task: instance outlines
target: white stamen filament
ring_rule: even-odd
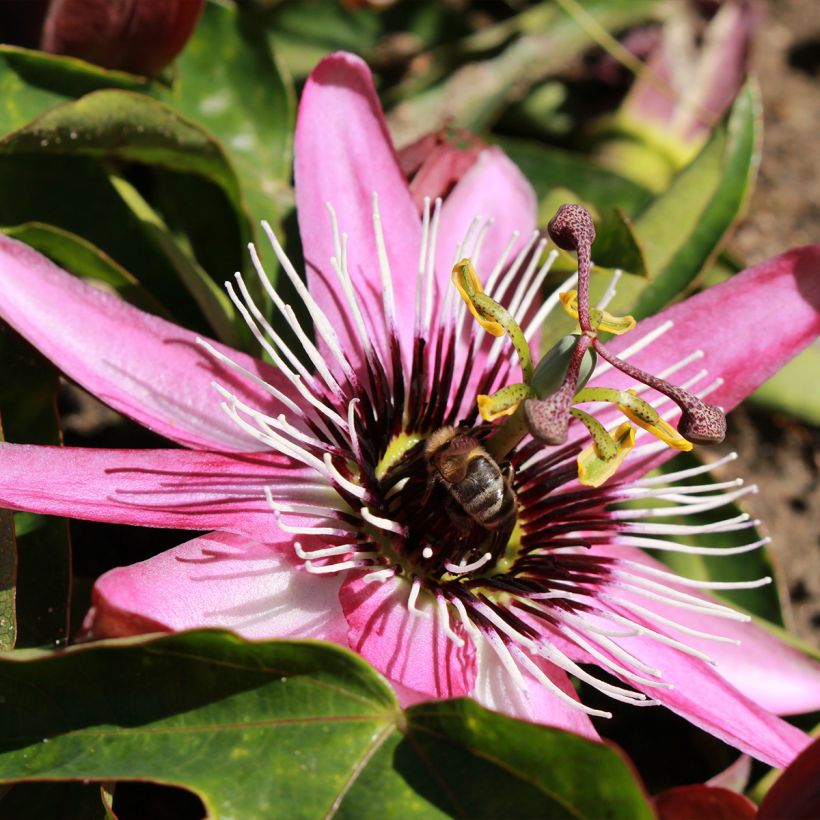
[[[707,511],[720,507],[746,495],[755,493],[759,490],[756,485],[749,485],[738,489],[734,491],[721,494],[701,503],[689,504],[682,506],[631,509],[614,511],[610,514],[614,519],[619,520],[633,519],[638,520],[672,516],[685,516]]]
[[[285,514],[314,517],[323,519],[334,518],[340,515],[349,514],[350,511],[346,504],[342,507],[335,506],[331,503],[319,505],[289,502],[285,503],[274,498],[270,487],[266,487],[266,495],[269,506],[275,511]],[[333,494],[337,503],[345,503],[329,486],[328,488]],[[337,526],[349,526],[345,520],[339,520]]]
[[[517,279],[519,270],[527,257],[532,251],[539,238],[539,231],[533,231],[528,240],[519,251],[514,260],[504,275],[500,280],[492,295],[493,299],[502,304],[508,290],[512,284]]]
[[[393,520],[384,518],[377,516],[370,511],[368,507],[365,506],[360,509],[360,514],[365,521],[378,528],[395,534],[401,536],[405,536],[407,531],[397,522]]]
[[[485,292],[490,293],[494,291],[497,281],[502,272],[511,253],[520,236],[520,231],[514,229],[508,242],[484,284]]]
[[[756,520],[752,520],[750,515],[745,512],[735,517],[717,522],[690,525],[684,524],[669,524],[651,521],[647,522],[632,522],[626,521],[621,524],[622,531],[632,533],[654,535],[682,535],[716,533],[737,531],[757,526],[760,522]]]
[[[434,309],[435,293],[434,285],[436,281],[436,254],[438,231],[440,223],[442,204],[441,198],[436,198],[430,234],[430,239],[427,254],[425,302],[424,307],[424,321],[423,328],[430,328]]]
[[[335,564],[330,564],[321,566],[317,566],[310,561],[305,562],[305,569],[312,574],[331,574],[346,571],[353,569],[361,569],[373,566],[375,562],[371,560],[360,560],[352,559]],[[353,554],[357,556],[364,554],[357,553]]]
[[[613,713],[606,711],[592,708],[583,704],[566,693],[551,680],[526,654],[523,650],[516,646],[511,646],[511,651],[520,664],[524,666],[531,675],[549,691],[565,704],[588,715],[611,719]]]
[[[701,631],[687,626],[676,620],[665,617],[650,609],[634,602],[613,595],[609,595],[610,600],[627,607],[631,610],[648,618],[652,621],[664,624],[691,636],[728,644],[740,645],[740,641],[736,639],[721,635]]]
[[[620,352],[618,357],[623,361],[627,361],[633,356],[644,349],[662,336],[672,328],[674,324],[672,320],[667,320],[656,327],[634,343]],[[605,373],[613,367],[609,362],[602,361],[596,369],[595,374],[596,378]]]
[[[703,581],[695,579],[691,579],[644,564],[626,559],[619,559],[618,566],[627,566],[633,568],[637,571],[677,584],[684,586],[702,589],[750,589],[757,588],[771,584],[772,578],[767,576],[759,579],[748,581],[719,582],[715,581]],[[614,574],[624,577],[635,577],[630,573],[626,573],[618,569]]]
[[[315,560],[343,555],[349,554],[356,551],[357,543],[350,543],[308,551],[303,548],[300,542],[296,541],[294,544],[294,550],[298,557],[303,560]]]
[[[526,684],[519,668],[512,657],[506,644],[499,634],[491,630],[483,630],[482,634],[484,638],[489,644],[522,693],[527,694]]]
[[[655,584],[647,580],[635,578],[631,583],[623,581],[611,582],[611,586],[627,590],[633,593],[669,606],[695,612],[698,612],[741,622],[748,622],[750,617],[725,607],[719,607],[701,599],[690,596],[684,597],[681,593],[659,584]],[[600,593],[602,597],[607,597],[604,593]]]
[[[590,641],[583,637],[579,631],[566,624],[560,624],[559,629],[564,633],[575,643],[587,652],[604,666],[621,675],[641,685],[658,688],[674,689],[674,685],[660,680],[655,680],[637,674],[610,658]],[[637,659],[620,647],[613,641],[603,636],[597,636],[597,640],[613,654],[626,660],[634,664]],[[652,668],[649,673],[662,678],[662,671]]]
[[[353,385],[356,381],[355,375],[342,349],[338,336],[327,316],[310,293],[287,256],[278,239],[266,220],[262,220],[262,227],[272,245],[277,258],[312,319],[315,329],[324,340],[330,352],[336,360],[345,375]],[[267,275],[262,276],[259,268],[256,268],[260,280],[268,295],[274,290]]]
[[[758,549],[765,545],[771,543],[771,539],[767,537],[745,545],[725,548],[707,547],[700,547],[656,539],[633,536],[619,536],[618,541],[624,545],[638,547],[642,549],[651,549],[690,554],[722,556],[740,554]]]
[[[616,294],[618,284],[623,272],[621,269],[614,269],[613,274],[607,287],[601,298],[597,304],[596,309],[601,310],[605,310],[609,305]]]
[[[348,492],[361,500],[367,499],[371,497],[370,493],[367,489],[344,476],[334,464],[330,453],[325,453],[323,459],[332,479],[341,486]]]
[[[416,338],[421,334],[422,326],[422,297],[427,266],[427,253],[430,225],[430,209],[431,201],[429,196],[425,196],[423,201],[422,230],[417,273],[414,317],[415,315],[414,331]]]
[[[599,679],[585,671],[554,645],[545,643],[539,643],[535,652],[571,674],[588,683],[595,688],[616,700],[632,704],[647,700],[647,696],[643,693],[613,685]]]
[[[301,415],[302,409],[285,394],[258,376],[237,363],[216,348],[208,341],[200,337],[196,337],[195,341],[217,360],[248,379],[263,389],[279,401],[292,412]]]
[[[460,618],[461,622],[467,631],[475,641],[481,636],[481,631],[473,622],[469,617],[465,607],[462,601],[457,597],[455,596],[450,598],[450,602],[455,608]]]
[[[677,481],[706,473],[722,466],[725,464],[736,460],[738,456],[736,452],[732,452],[717,461],[684,470],[657,476],[651,476],[639,479],[632,483],[637,486],[649,486]]]
[[[418,608],[417,601],[422,587],[421,580],[417,577],[413,579],[408,597],[407,606],[410,613],[416,616],[428,619],[432,618],[430,611]]]
[[[391,270],[389,260],[386,249],[379,206],[378,194],[374,191],[372,195],[372,219],[374,230],[379,270],[381,279],[384,316],[387,334],[391,334],[396,331],[395,312],[395,303]]]
[[[361,579],[363,583],[368,584],[375,582],[383,583],[396,575],[396,569],[391,567],[389,568],[377,570],[366,574]]]
[[[490,229],[495,221],[491,216],[484,221],[476,238],[471,252],[468,254],[472,260],[475,267],[478,268],[480,264],[480,256],[483,243]]]
[[[450,617],[446,601],[441,593],[435,594],[435,602],[438,622],[448,639],[452,641],[456,646],[460,647],[464,646],[464,640],[454,632],[451,626]]]
[[[544,323],[549,315],[559,303],[560,299],[560,293],[573,288],[577,283],[577,271],[561,283],[556,289],[542,304],[528,325],[523,330],[525,338],[532,344],[536,341],[542,330]]]
[[[231,282],[225,281],[225,287],[233,303],[240,312],[257,340],[275,362],[281,361],[280,357],[270,344],[269,338],[282,353],[289,363],[289,368],[299,373],[304,380],[309,383],[313,383],[313,376],[290,348],[279,336],[259,309],[252,297],[245,283],[242,274],[238,272],[233,275],[242,297],[241,301],[235,291]],[[261,326],[261,331],[257,325]]]
[[[519,324],[522,325],[526,317],[536,296],[540,293],[544,282],[558,256],[557,251],[553,249],[547,256],[545,260],[539,269],[529,288],[518,306],[514,315]]]
[[[447,561],[444,562],[444,566],[450,574],[456,575],[460,575],[469,573],[479,569],[493,559],[491,552],[486,552],[478,559],[469,564],[463,564],[457,565]]]

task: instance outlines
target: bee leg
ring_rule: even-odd
[[[424,492],[421,501],[422,506],[426,505],[431,495],[433,490],[436,483],[436,477],[432,474],[428,474],[427,480]]]
[[[502,476],[508,488],[512,489],[515,474],[515,470],[513,466],[510,462],[506,461],[499,465]]]

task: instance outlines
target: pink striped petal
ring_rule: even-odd
[[[673,685],[674,689],[646,688],[645,693],[694,724],[734,747],[770,765],[780,767],[788,765],[810,742],[809,736],[767,711],[739,691],[707,663],[647,637],[635,636],[620,641],[624,648],[646,663],[662,671],[662,680]],[[671,634],[670,628],[660,629],[635,614],[614,606],[608,606],[614,611],[663,634]],[[765,667],[757,672],[765,677]],[[625,679],[630,686],[635,684]]]
[[[400,169],[368,67],[359,57],[339,52],[323,59],[310,75],[302,94],[295,136],[295,187],[300,230],[311,294],[328,317],[352,363],[362,364],[361,344],[330,261],[335,254],[331,220],[325,203],[331,203],[337,213],[340,230],[348,235],[348,265],[356,293],[376,344],[385,339],[381,284],[372,213],[372,194],[377,193],[395,297],[397,328],[406,358],[412,349],[416,280],[421,230],[421,224],[407,184]]]
[[[445,635],[430,607],[428,611],[430,618],[412,614],[407,605],[410,586],[404,579],[393,578],[383,583],[367,583],[360,578],[349,578],[341,585],[340,596],[341,604],[349,626],[348,644],[387,677],[412,690],[439,699],[463,696],[469,693],[475,679],[475,650],[469,638],[459,648]]]
[[[155,316],[143,312],[69,274],[23,243],[0,235],[0,316],[71,378],[116,409],[166,437],[191,447],[257,451],[262,445],[237,427],[220,408],[221,398],[211,384],[216,378],[244,401],[261,408],[277,409],[269,394],[219,364],[195,342],[197,335]],[[243,354],[213,343],[237,362],[287,393],[291,392],[278,371]]]
[[[111,570],[99,578],[92,593],[92,606],[83,625],[84,638],[91,639],[143,633],[147,631],[171,631],[207,627],[219,627],[233,630],[246,638],[313,638],[346,644],[347,627],[338,600],[339,582],[337,578],[318,579],[301,570],[288,556],[268,545],[240,536],[222,533],[209,533],[140,563]]]
[[[587,714],[562,702],[525,670],[521,670],[526,688],[522,691],[488,644],[484,643],[478,653],[478,662],[475,686],[471,696],[483,706],[515,718],[560,728],[594,740],[601,740]],[[556,666],[537,659],[538,666],[559,689],[576,701],[578,697],[566,674]]]
[[[699,352],[703,354],[669,376],[671,382],[681,385],[699,375],[704,368],[708,372],[689,388],[693,392],[716,386],[706,397],[707,401],[729,411],[815,339],[820,331],[820,244],[796,249],[752,267],[641,322],[634,330],[608,343],[606,347],[618,354],[671,321],[672,326],[647,346],[629,358],[630,362],[650,373],[657,374]],[[643,436],[618,473],[618,479],[639,475],[673,456],[675,451],[668,449],[651,456],[642,453],[640,445],[653,441],[648,434]],[[590,386],[632,387],[636,383],[617,370],[611,369],[590,381]],[[585,435],[581,425],[575,424],[569,436],[573,438]],[[660,409],[664,411],[675,405],[666,403]],[[679,414],[676,410],[671,419],[675,424]]]
[[[0,443],[0,507],[68,517],[133,525],[202,530],[220,529],[270,542],[274,537],[290,542],[276,529],[274,514],[265,501],[264,486],[283,479],[306,484],[310,473],[295,467],[284,457],[273,454],[249,454],[230,456],[209,452],[178,450],[118,450],[31,446]]]
[[[700,349],[705,355],[671,377],[678,384],[702,368],[708,369],[709,377],[692,389],[698,390],[716,377],[724,378],[724,384],[708,396],[708,401],[730,410],[820,334],[820,244],[796,249],[761,263],[643,321],[634,330],[607,345],[617,354],[665,322],[673,322],[672,328],[629,361],[650,373],[656,373]],[[620,386],[631,381],[618,372],[610,370],[599,382]]]
[[[754,623],[743,623],[665,605],[653,600],[649,605],[652,611],[685,627],[739,641],[740,645],[718,642],[683,634],[678,637],[686,644],[705,653],[717,663],[717,672],[741,692],[767,710],[782,715],[805,713],[820,709],[820,665]],[[594,547],[593,553],[638,562],[653,568],[668,571],[667,567],[635,548],[619,545],[608,547]],[[619,589],[619,596],[647,606],[647,601]],[[694,589],[671,585],[690,594],[698,594]],[[705,594],[698,596],[711,601]]]

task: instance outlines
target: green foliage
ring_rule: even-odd
[[[743,213],[752,190],[758,166],[761,134],[761,112],[758,92],[753,85],[747,85],[738,97],[727,119],[716,128],[710,140],[697,157],[673,181],[669,188],[652,202],[635,220],[635,229],[645,249],[651,282],[642,293],[634,309],[636,319],[654,314],[686,289],[716,256],[725,237]]]
[[[0,572],[0,635],[6,648],[16,640],[20,646],[65,644],[68,636],[67,612],[71,581],[71,550],[67,522],[61,519],[28,513],[3,514],[0,520],[0,550],[3,556]],[[61,444],[61,432],[55,404],[57,372],[5,325],[0,325],[0,361],[3,367],[0,382],[0,413],[3,437],[8,441],[47,445]]]
[[[422,704],[402,712],[387,684],[357,656],[328,644],[285,642],[248,643],[227,632],[205,631],[137,641],[127,640],[74,648],[61,653],[17,652],[0,661],[0,719],[4,728],[0,746],[0,780],[57,779],[125,780],[143,778],[182,785],[196,792],[214,816],[261,817],[275,813],[292,817],[347,816],[567,817],[652,818],[647,800],[625,761],[615,749],[557,730],[516,721],[487,711],[467,700]]]

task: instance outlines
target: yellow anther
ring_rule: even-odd
[[[615,316],[604,310],[592,309],[589,312],[591,325],[598,330],[616,335],[622,335],[635,327],[637,321],[630,315],[619,317]],[[579,319],[577,296],[577,290],[565,291],[559,295],[564,310],[575,319]]]
[[[587,486],[598,487],[608,480],[618,469],[626,456],[633,448],[635,443],[635,429],[627,422],[625,422],[609,434],[615,446],[615,455],[609,458],[602,458],[597,444],[593,443],[578,455],[577,460],[579,482]]]
[[[616,407],[631,421],[646,430],[672,448],[682,451],[689,451],[693,449],[693,444],[678,433],[675,428],[659,416],[655,422],[651,423],[634,413],[630,408],[623,404],[617,402]],[[631,389],[626,392],[637,396],[637,391]]]
[[[498,337],[504,335],[505,331],[504,327],[487,313],[486,306],[482,304],[476,305],[476,298],[484,296],[483,287],[469,258],[464,258],[452,268],[452,281],[473,315],[483,329],[492,335]],[[479,303],[490,300],[486,296],[484,299],[478,298]]]
[[[529,398],[534,398],[536,393],[526,384],[518,383],[505,386],[491,395],[477,395],[477,403],[479,412],[485,421],[494,421],[504,416],[510,416],[514,414],[523,400]]]
[[[477,396],[477,402],[479,413],[485,421],[494,421],[502,417],[512,415],[518,408],[520,401],[508,407],[501,409],[497,409],[492,397],[487,395],[482,394]]]

